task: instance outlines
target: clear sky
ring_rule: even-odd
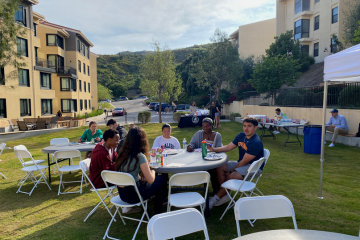
[[[238,26],[268,19],[275,18],[275,0],[39,0],[39,4],[33,10],[44,15],[47,21],[57,24],[80,30],[96,45],[90,51],[100,54],[115,54],[121,51],[134,51],[151,50],[150,44],[154,39],[162,44],[166,43],[171,49],[187,47],[195,45],[208,43],[211,36],[217,27],[229,34],[237,30]]]

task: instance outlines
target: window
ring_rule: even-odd
[[[315,0],[315,4],[316,3],[320,2],[320,0]]]
[[[90,83],[88,83],[88,91],[90,94]]]
[[[88,65],[87,68],[88,76],[90,76],[90,70]]]
[[[79,90],[81,93],[82,89],[81,83],[82,85],[81,80],[79,80]]]
[[[84,80],[84,92],[86,92],[86,82]]]
[[[0,118],[7,118],[6,109],[6,99],[0,99]]]
[[[89,109],[91,109],[90,99],[89,101],[88,99],[89,105]]]
[[[47,89],[51,89],[51,74],[40,72],[40,87],[43,88]]]
[[[50,67],[53,68],[57,71],[62,70],[64,70],[64,58],[58,55],[47,55],[47,59],[51,62],[48,63],[52,66]]]
[[[83,65],[83,73],[86,74],[86,66],[84,62]]]
[[[80,50],[81,44],[80,40],[77,40],[77,51],[80,52],[81,52],[81,48]]]
[[[337,45],[334,38],[331,38],[331,43],[330,50],[331,48],[331,53],[333,53],[337,52]]]
[[[295,14],[297,14],[304,11],[310,11],[310,0],[295,0]]]
[[[29,70],[25,69],[19,69],[18,72],[19,85],[21,86],[25,86],[30,87],[29,76]]]
[[[5,77],[4,68],[2,67],[0,67],[0,85],[5,85]]]
[[[320,56],[319,55],[319,43],[315,43],[314,46],[314,57]]]
[[[80,99],[80,111],[84,110],[83,109],[83,101],[84,100]]]
[[[334,8],[332,10],[332,24],[339,22],[338,21],[338,7]]]
[[[81,62],[82,61],[78,60],[78,71],[81,72]]]
[[[39,59],[38,58],[38,47],[33,48],[35,49],[35,60]]]
[[[318,30],[319,28],[320,20],[320,16],[316,16],[314,20],[315,24],[314,22],[314,31]]]
[[[41,114],[44,115],[51,115],[52,113],[52,100],[50,99],[41,99]]]
[[[303,38],[307,38],[309,37],[310,21],[309,19],[301,19],[294,23],[294,40],[297,40]]]
[[[309,53],[309,45],[301,45],[301,52],[308,53]]]
[[[20,99],[20,116],[31,116],[31,100],[29,99]]]
[[[87,100],[84,100],[84,109],[87,110]]]
[[[20,52],[22,52],[22,56],[28,57],[27,41],[27,39],[23,39],[18,37],[17,40],[17,50],[18,54]]]
[[[90,59],[89,54],[89,48],[86,48],[86,56],[89,60]]]
[[[64,49],[64,42],[63,38],[58,35],[51,34],[47,34],[47,46],[57,46],[63,49]]]
[[[61,91],[76,91],[76,79],[70,78],[61,78]]]
[[[33,23],[34,36],[36,37],[37,35],[37,24],[35,23]]]
[[[77,100],[67,99],[62,99],[61,102],[61,109],[63,113],[77,112]]]
[[[83,43],[81,47],[82,47],[81,51],[82,49],[82,55],[86,56],[85,55],[85,45]]]
[[[19,9],[15,11],[15,21],[22,24],[22,25],[26,26],[26,10],[23,6],[19,6]]]

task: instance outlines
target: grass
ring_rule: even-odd
[[[114,106],[107,102],[103,102],[105,103],[98,103],[98,109],[101,105],[102,109],[103,111],[105,108],[108,109],[113,109],[114,107]]]
[[[101,115],[105,112],[102,110],[98,109],[96,110],[92,110],[92,112],[88,114],[87,113],[87,117],[84,113],[84,115],[79,115],[78,118],[84,118],[88,117],[88,118],[100,115]]]
[[[263,138],[264,147],[270,150],[271,155],[258,186],[265,195],[283,195],[289,198],[294,206],[297,221],[299,229],[309,229],[336,232],[357,236],[360,222],[359,157],[360,149],[339,144],[334,148],[326,148],[324,168],[323,200],[318,200],[320,155],[311,155],[305,154],[299,144],[289,144],[283,147],[287,134],[278,134],[276,140],[269,138]],[[1,156],[0,170],[8,179],[0,179],[0,235],[2,239],[101,239],[111,218],[102,206],[84,223],[84,219],[98,201],[97,196],[89,191],[89,187],[83,189],[83,194],[57,195],[59,180],[58,174],[52,175],[51,191],[43,184],[37,187],[30,197],[24,194],[16,194],[18,182],[24,174],[20,169],[20,164],[12,150],[5,150]],[[236,228],[233,211],[229,211],[221,222],[219,219],[226,206],[222,206],[211,209],[211,216],[206,221],[211,239],[232,239],[236,237]],[[50,138],[66,137],[75,142],[87,127],[83,127],[78,129],[74,129],[15,141],[7,142],[7,146],[25,144],[35,159],[46,159],[46,155],[41,153],[41,149],[49,145]],[[279,218],[281,219],[258,220],[252,228],[247,221],[240,222],[242,234],[275,229],[293,229],[292,218]],[[123,239],[131,239],[138,223],[128,220],[125,226],[119,221],[114,223],[110,231],[110,236]],[[221,134],[224,145],[230,143],[238,132],[242,131],[242,126],[234,121],[222,124],[218,130]],[[201,128],[191,128],[179,129],[174,123],[172,135],[178,138],[181,143],[184,137],[189,142],[194,133]],[[144,124],[143,126],[147,133],[150,144],[161,132],[161,124]],[[146,225],[142,224],[136,239],[147,239],[146,232]],[[203,238],[202,233],[196,233],[178,239],[198,239]],[[64,175],[65,181],[72,179],[79,179],[80,173]],[[65,185],[66,190],[76,190],[80,187],[76,183]],[[228,153],[229,159],[234,160],[239,156],[237,150]],[[24,188],[25,192],[30,190],[32,186],[29,182]],[[152,203],[150,203],[149,215],[154,215]]]

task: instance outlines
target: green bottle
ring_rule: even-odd
[[[205,158],[207,155],[207,144],[206,140],[204,140],[201,142],[202,148],[202,158]]]

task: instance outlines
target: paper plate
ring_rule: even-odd
[[[204,159],[204,160],[213,161],[222,159],[222,156],[214,154],[211,154],[207,155]]]
[[[166,150],[163,152],[169,155],[173,155],[178,154],[178,150],[174,149],[168,149],[170,150]]]

